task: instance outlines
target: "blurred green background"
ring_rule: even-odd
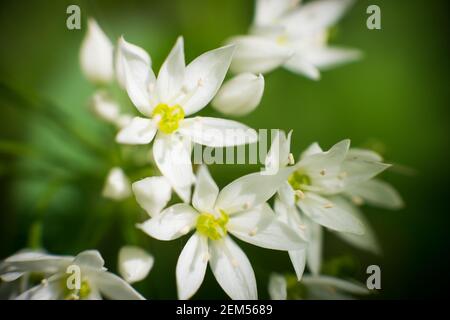
[[[187,62],[206,50],[220,46],[228,36],[246,33],[253,14],[253,1],[233,0],[221,1],[199,0],[149,1],[40,1],[3,2],[0,6],[0,189],[0,259],[28,245],[41,245],[53,253],[75,254],[85,249],[96,248],[103,254],[107,267],[115,270],[118,249],[125,244],[138,243],[155,256],[155,266],[148,278],[135,286],[149,299],[176,299],[175,274],[176,260],[187,238],[169,242],[154,241],[133,227],[134,223],[144,220],[145,214],[137,208],[133,198],[119,204],[101,198],[100,193],[108,168],[125,158],[130,149],[119,153],[111,140],[115,131],[92,116],[86,103],[95,89],[80,73],[78,54],[87,16],[93,16],[112,40],[123,34],[127,40],[145,48],[151,55],[157,71],[178,35],[184,35]],[[439,297],[449,283],[448,237],[449,215],[449,86],[448,7],[446,1],[393,1],[359,0],[337,27],[333,41],[364,51],[364,60],[323,73],[322,81],[314,82],[281,69],[266,75],[266,88],[261,106],[240,121],[255,128],[279,128],[294,131],[292,150],[296,154],[316,140],[325,148],[344,138],[351,138],[353,146],[370,147],[380,151],[388,161],[400,165],[382,176],[400,191],[406,203],[405,209],[394,211],[365,207],[364,211],[376,230],[384,252],[382,256],[375,256],[353,249],[330,234],[325,238],[325,258],[330,259],[350,257],[355,278],[365,282],[365,267],[370,264],[379,264],[382,270],[382,289],[372,298],[408,298]],[[267,298],[267,280],[270,272],[293,272],[287,254],[253,247],[239,242],[251,261],[257,277],[260,298]],[[221,187],[242,174],[259,168],[240,165],[216,165],[210,169]],[[227,298],[208,270],[206,279],[195,298]],[[70,3],[81,6],[83,30],[66,29],[66,8]],[[382,30],[368,30],[366,9],[369,4],[378,4],[382,11]],[[219,116],[217,112],[207,108],[201,113]],[[131,107],[125,96],[120,96],[124,105]]]

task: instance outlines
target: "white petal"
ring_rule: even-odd
[[[119,65],[122,69],[125,76],[125,86],[128,94],[131,100],[138,110],[145,116],[150,117],[155,101],[154,92],[150,92],[155,85],[155,76],[151,68],[151,60],[147,53],[141,48],[125,41],[123,36],[119,41],[120,57],[121,61]]]
[[[292,187],[287,180],[281,186],[279,190],[278,189],[278,194],[281,200],[289,206],[294,206],[295,204],[295,193]]]
[[[109,172],[107,176],[106,181],[102,193],[103,197],[119,201],[128,198],[131,194],[131,190],[130,181],[121,168],[117,167],[113,167]]]
[[[167,103],[171,105],[172,104],[172,100],[179,92],[183,84],[185,72],[184,45],[183,38],[179,37],[176,42],[173,48],[164,62],[158,74],[156,85],[157,89],[158,96],[160,100]]]
[[[279,250],[297,250],[305,248],[305,242],[292,228],[282,221],[278,220],[276,216],[268,204],[266,203],[249,210],[231,216],[230,220],[227,226],[229,232],[241,240],[264,248]]]
[[[306,276],[303,278],[303,282],[306,286],[315,285],[319,285],[333,288],[344,291],[349,293],[362,295],[364,294],[368,294],[369,290],[361,284],[347,281],[333,277],[327,276]]]
[[[195,225],[198,216],[198,212],[190,206],[186,204],[176,204],[164,210],[159,214],[143,223],[137,226],[149,235],[157,239],[166,241],[178,238],[188,233]]]
[[[315,80],[320,80],[320,73],[317,67],[312,63],[306,59],[305,55],[297,53],[290,57],[283,66],[290,71],[299,74],[303,75],[310,79]]]
[[[388,169],[391,165],[380,162],[369,161],[356,157],[347,158],[342,164],[341,169],[340,184],[343,190],[353,186],[356,186],[367,181],[371,179],[385,170]]]
[[[304,222],[305,222],[308,238],[308,247],[306,253],[306,262],[311,273],[316,275],[320,273],[322,262],[323,235],[323,228],[318,224],[312,221],[305,217]]]
[[[85,267],[85,268],[101,270],[104,268],[104,261],[102,257],[98,251],[96,250],[87,250],[78,254],[75,258],[73,262],[73,264],[77,265],[80,267]]]
[[[114,300],[144,300],[145,298],[143,297],[126,282],[121,278],[109,272],[106,272],[97,272],[92,280],[94,285],[98,288],[102,295],[109,299]]]
[[[343,15],[353,1],[351,0],[317,0],[306,3],[282,18],[281,25],[286,27],[289,33],[297,35],[302,34],[309,34],[334,25]]]
[[[333,230],[341,232],[347,232],[362,235],[364,232],[364,227],[360,221],[346,211],[346,209],[339,206],[340,202],[335,202],[333,197],[328,199],[307,191],[305,194],[305,198],[298,201],[297,203],[300,208],[309,218],[315,222]]]
[[[119,250],[118,266],[119,272],[126,282],[131,283],[143,280],[148,274],[152,268],[154,263],[154,257],[142,249],[138,247],[132,246],[124,246]]]
[[[257,0],[256,3],[254,20],[254,24],[259,25],[269,25],[277,22],[280,17],[291,9],[295,7],[299,0]]]
[[[303,158],[296,166],[304,170],[311,180],[313,186],[320,189],[320,191],[329,192],[333,192],[337,189],[342,188],[343,184],[341,179],[342,173],[341,166],[347,154],[349,148],[350,142],[349,140],[343,140],[335,145],[326,152],[318,153]]]
[[[212,106],[217,110],[227,115],[240,116],[246,115],[255,109],[260,103],[264,90],[264,78],[261,74],[257,76],[251,73],[241,73],[223,84],[212,102]]]
[[[251,265],[246,255],[234,242],[229,236],[222,239],[224,240],[210,241],[210,256],[211,254],[210,265],[216,279],[224,291],[234,300],[253,300],[257,299],[256,279]]]
[[[236,49],[230,68],[235,73],[249,72],[254,73],[266,73],[282,65],[292,56],[293,52],[292,50],[284,46],[279,45],[273,40],[258,36],[238,36],[230,39],[228,42],[236,45]]]
[[[216,208],[224,210],[225,212],[229,214],[250,209],[265,202],[272,197],[284,182],[285,182],[292,171],[290,168],[283,168],[273,175],[265,175],[259,172],[246,175],[233,181],[220,191],[216,204]]]
[[[320,70],[326,70],[340,65],[358,60],[362,57],[361,51],[355,49],[351,49],[335,47],[320,47],[315,49],[309,50],[305,55],[305,59],[310,63]]]
[[[272,273],[269,278],[269,282],[268,287],[269,295],[271,300],[286,300],[287,298],[287,283],[285,277],[281,275],[274,273]]]
[[[101,90],[96,91],[91,100],[92,109],[97,116],[101,119],[109,123],[116,124],[120,116],[120,108],[117,102],[112,99],[108,96],[106,91]]]
[[[153,139],[155,135],[157,130],[152,120],[144,118],[138,117],[134,117],[127,125],[120,130],[116,137],[116,142],[123,144],[149,144]]]
[[[223,147],[236,146],[256,142],[258,137],[256,131],[236,121],[217,118],[205,117],[195,117],[195,118],[184,120],[179,129],[180,134],[190,138],[193,142],[210,147]]]
[[[158,168],[184,202],[189,202],[190,196],[190,188],[195,179],[192,167],[191,158],[191,145],[188,139],[186,139],[175,134],[167,135],[159,133],[156,138],[153,147],[153,155]]]
[[[306,264],[307,248],[300,250],[292,250],[288,252],[291,262],[293,265],[297,278],[298,282],[299,281],[301,280],[305,269]]]
[[[323,151],[319,144],[316,142],[315,142],[310,145],[301,153],[300,158],[301,159],[308,157],[312,155],[322,153]],[[347,154],[348,155],[351,149],[350,148]]]
[[[346,158],[347,160],[354,159],[358,158],[362,160],[377,162],[381,162],[384,160],[383,159],[379,154],[374,151],[368,149],[354,148],[350,148],[347,154]]]
[[[178,295],[179,299],[184,300],[188,299],[196,293],[202,283],[204,278],[209,257],[208,246],[208,239],[196,233],[194,233],[187,242],[182,251],[179,257],[176,268],[176,274]]]
[[[288,132],[287,138],[283,131],[277,130],[275,135],[272,141],[271,146],[265,160],[265,167],[270,170],[276,170],[283,167],[287,166],[289,162],[290,148],[291,139],[292,131]]]
[[[58,300],[64,298],[63,293],[63,288],[61,285],[62,278],[59,274],[58,276],[54,276],[42,283],[25,291],[15,298],[17,300]]]
[[[192,202],[193,206],[200,212],[213,212],[215,203],[219,192],[219,188],[218,187],[211,176],[206,166],[202,164],[199,168],[197,173],[196,184],[194,191]]]
[[[382,251],[381,250],[375,235],[375,233],[367,220],[359,209],[359,208],[349,202],[345,199],[340,197],[335,197],[334,201],[339,203],[339,207],[345,208],[346,211],[351,214],[357,219],[364,225],[365,233],[362,235],[357,235],[349,233],[337,232],[336,235],[345,241],[354,246],[363,250],[366,250],[378,254]]]
[[[308,240],[308,235],[307,235],[305,222],[302,220],[307,220],[300,216],[299,210],[295,204],[290,205],[283,201],[280,197],[276,197],[274,203],[274,210],[276,214],[278,219],[288,225],[304,240]]]
[[[88,20],[88,29],[80,49],[80,62],[82,70],[86,77],[93,83],[107,83],[113,79],[113,45],[94,19],[90,18]]]
[[[138,181],[132,184],[132,189],[138,203],[148,214],[152,217],[159,213],[166,206],[169,201],[171,197],[171,187],[169,183],[166,178],[162,177],[149,177]]]
[[[209,51],[199,56],[186,67],[185,79],[184,86],[188,100],[184,103],[181,104],[187,116],[198,111],[207,105],[214,97],[221,85],[230,65],[234,49],[234,46],[226,46],[213,50]]]
[[[375,179],[363,182],[349,188],[345,191],[353,198],[357,197],[361,198],[371,204],[377,206],[389,209],[398,209],[403,207],[404,203],[401,197],[397,191],[389,184],[385,182]]]
[[[26,250],[19,252],[7,258],[0,263],[0,273],[2,277],[8,274],[7,278],[11,279],[15,275],[10,273],[15,273],[16,276],[24,272],[51,273],[57,272],[64,268],[73,261],[73,257],[69,256],[63,256],[51,255],[40,252]]]

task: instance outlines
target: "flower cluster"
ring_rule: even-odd
[[[263,74],[281,66],[313,79],[319,79],[321,70],[359,58],[358,50],[340,48],[326,45],[329,29],[339,20],[352,1],[344,0],[316,0],[304,4],[290,0],[257,0],[255,17],[249,35],[231,37],[225,46],[205,52],[186,65],[183,38],[179,36],[157,74],[152,70],[152,59],[144,49],[121,38],[115,46],[94,20],[89,18],[87,32],[80,51],[80,65],[87,79],[101,87],[92,95],[91,104],[96,115],[117,128],[116,142],[120,145],[145,145],[148,151],[143,166],[151,167],[158,173],[133,181],[120,166],[111,168],[101,193],[106,198],[119,202],[134,195],[136,201],[148,215],[148,220],[137,224],[137,229],[158,240],[168,241],[189,235],[174,270],[179,299],[190,299],[203,283],[208,264],[221,288],[233,299],[258,299],[258,293],[255,275],[250,261],[234,239],[267,249],[286,251],[292,262],[296,277],[271,275],[268,292],[273,299],[306,298],[299,293],[299,285],[306,287],[312,298],[328,298],[326,287],[334,287],[345,293],[330,298],[344,298],[346,293],[365,294],[366,290],[358,285],[321,274],[323,228],[328,229],[352,245],[376,253],[380,250],[373,231],[359,210],[359,206],[366,203],[394,209],[402,206],[401,198],[391,186],[374,178],[389,167],[378,154],[370,150],[350,148],[350,140],[343,140],[324,152],[317,142],[307,148],[296,161],[290,150],[291,132],[278,131],[267,154],[264,170],[239,177],[220,190],[206,165],[194,166],[190,160],[194,144],[215,148],[231,147],[254,143],[258,137],[256,131],[237,121],[195,115],[210,104],[224,115],[242,116],[254,110],[263,98],[265,83]],[[105,270],[103,259],[97,251],[85,251],[76,256],[57,256],[35,251],[22,251],[4,260],[0,265],[0,277],[9,286],[10,298],[22,299],[143,299],[129,284],[145,279],[153,265],[153,257],[138,247],[125,246],[119,253],[119,270],[121,278]],[[136,115],[124,111],[106,88],[115,82],[128,96],[136,111]],[[80,269],[79,286],[72,287],[69,282],[73,265]],[[229,69],[237,75],[224,82]],[[40,283],[32,279],[35,274],[40,274]],[[310,275],[302,276],[307,265]],[[289,296],[294,287],[297,293]]]

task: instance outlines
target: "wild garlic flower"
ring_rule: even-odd
[[[360,296],[369,294],[369,291],[362,283],[352,282],[329,276],[322,275],[318,276],[304,276],[301,282],[297,282],[295,278],[286,279],[286,277],[272,272],[269,279],[268,289],[271,300],[302,299],[340,300],[354,299],[354,295]]]
[[[221,85],[229,66],[234,50],[234,46],[227,46],[204,53],[185,67],[183,43],[183,38],[179,37],[156,77],[151,68],[151,60],[144,50],[121,39],[119,44],[122,66],[126,81],[126,89],[131,100],[144,117],[136,117],[117,134],[117,142],[125,144],[148,144],[155,138],[153,146],[153,153],[156,165],[182,199],[187,202],[190,196],[190,188],[194,180],[191,161],[191,142],[212,147],[226,147],[255,142],[257,138],[256,132],[244,125],[234,121],[207,117],[185,118],[204,108],[212,99]]]
[[[37,300],[74,299],[100,299],[103,297],[110,299],[143,299],[143,297],[121,278],[107,271],[104,267],[104,262],[98,251],[92,250],[83,252],[74,257],[61,256],[63,257],[34,253],[28,253],[16,255],[2,262],[1,272],[9,279],[28,273],[40,273],[44,271],[46,276],[41,283],[27,290],[16,297],[16,299]],[[80,274],[79,287],[70,288],[68,285],[71,275],[68,271],[71,267],[79,268]]]
[[[244,72],[265,73],[282,66],[293,72],[301,74],[313,79],[320,79],[320,70],[324,70],[333,66],[354,60],[360,57],[360,51],[327,45],[329,28],[335,24],[345,12],[353,1],[349,0],[317,0],[298,5],[299,0],[256,0],[255,16],[249,35],[238,36],[231,38],[229,42],[237,45],[236,51],[232,61],[231,70],[237,73]]]
[[[273,196],[280,185],[289,175],[291,169],[285,169],[274,175],[263,175],[259,173],[249,174],[238,179],[228,185],[220,191],[205,166],[201,166],[198,171],[196,184],[191,205],[185,204],[176,204],[164,210],[139,226],[147,234],[159,240],[173,240],[187,234],[192,230],[196,230],[183,249],[178,260],[176,271],[178,293],[179,299],[187,299],[196,293],[204,278],[208,262],[216,279],[227,294],[233,299],[257,299],[256,281],[250,262],[244,253],[236,244],[229,235],[229,233],[241,240],[261,247],[278,250],[298,250],[304,248],[305,242],[288,225],[279,221],[266,201]]]

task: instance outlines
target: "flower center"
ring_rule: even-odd
[[[229,220],[229,216],[225,212],[221,210],[220,213],[220,217],[217,217],[212,214],[208,213],[202,213],[198,216],[196,226],[197,231],[201,234],[207,237],[212,240],[218,240],[222,238],[227,234],[227,230],[226,225]]]
[[[85,299],[89,296],[91,292],[91,288],[88,281],[86,280],[82,280],[80,284],[80,288],[79,290],[75,289],[69,289],[67,286],[67,278],[63,278],[63,282],[62,285],[64,289],[64,299],[68,300],[72,300],[77,299],[75,300],[81,299],[79,300]]]
[[[299,190],[304,191],[304,187],[310,185],[311,181],[310,177],[303,172],[301,171],[295,171],[294,173],[289,176],[288,181],[294,190]]]
[[[179,122],[184,119],[184,111],[180,105],[169,106],[169,105],[161,103],[156,106],[153,112],[152,117],[157,121],[159,130],[167,134],[173,133],[179,126]]]

